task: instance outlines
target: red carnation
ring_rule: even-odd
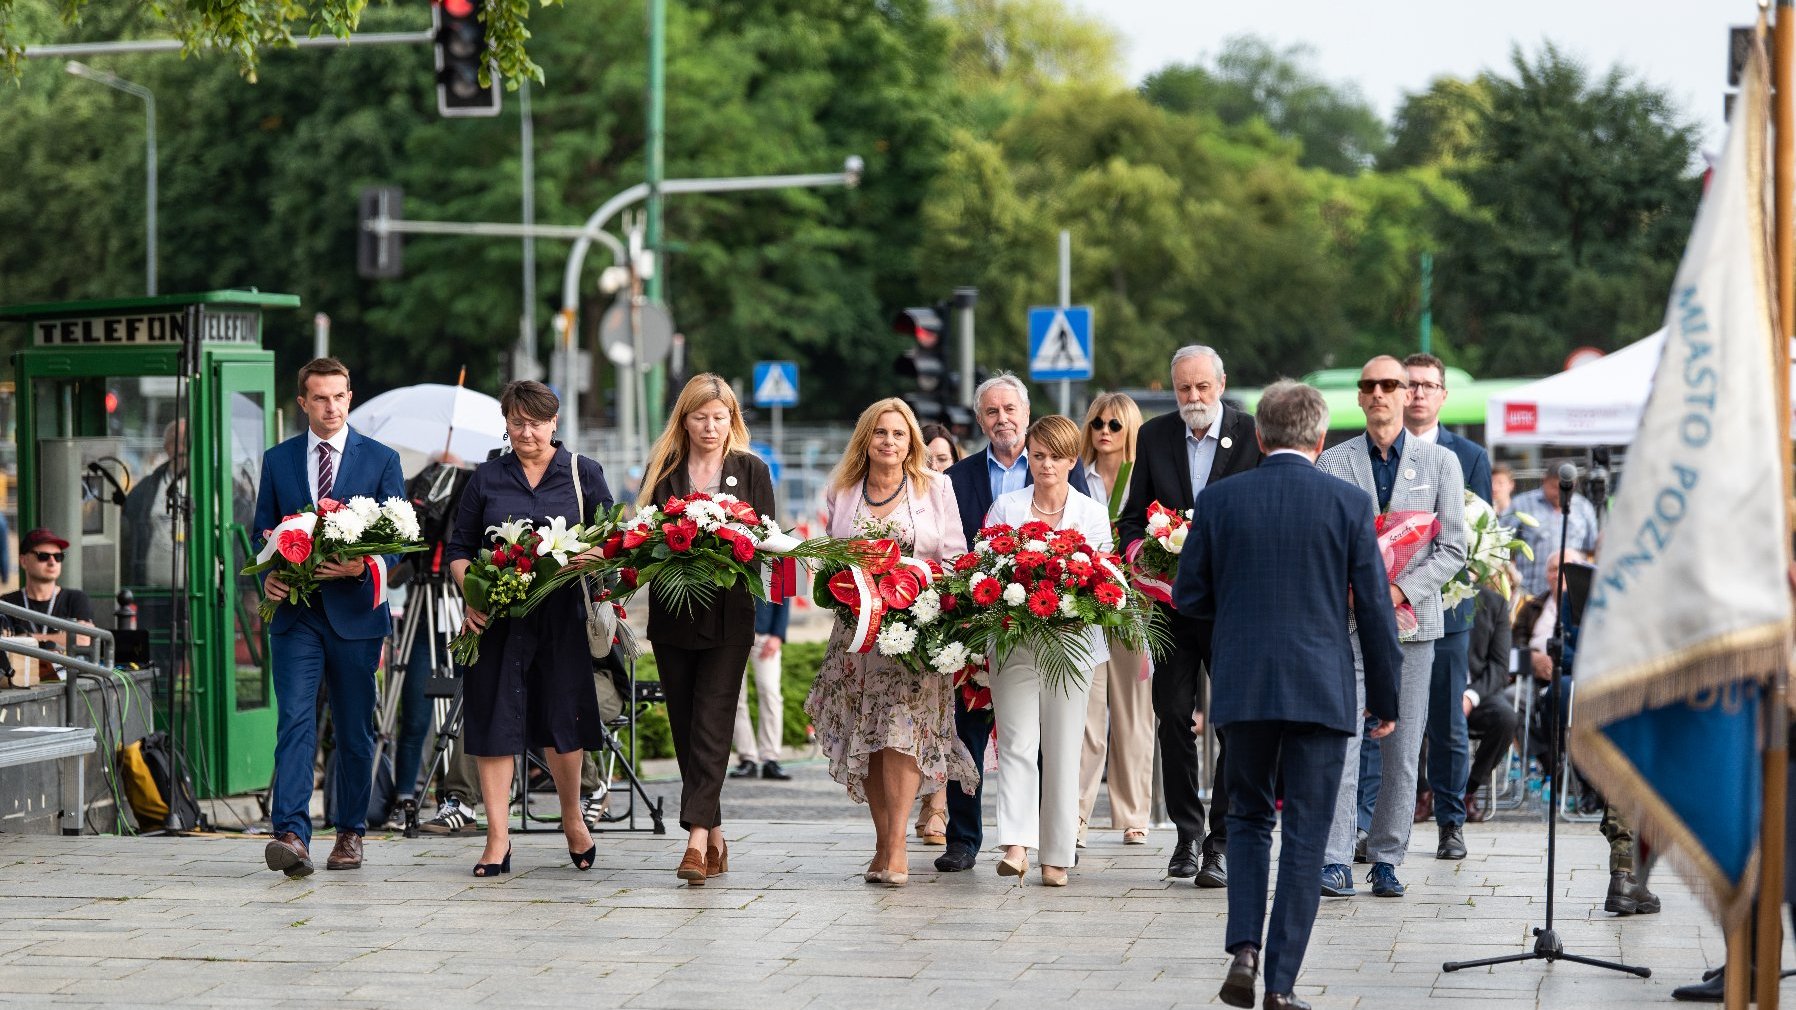
[[[303,530],[292,529],[281,532],[277,549],[280,555],[289,562],[296,564],[304,561],[311,553],[313,545],[313,538]]]
[[[972,570],[978,566],[978,556],[971,552],[958,556],[953,563],[953,568],[955,572],[964,573]]]
[[[1059,610],[1059,598],[1050,585],[1029,594],[1027,604],[1029,611],[1037,617],[1044,619],[1051,617]]]
[[[1017,551],[1017,542],[1015,538],[1006,532],[995,537],[991,541],[992,552],[1002,555],[1011,555]]]
[[[997,601],[1001,595],[1002,588],[996,579],[985,579],[972,589],[973,600],[981,606],[987,606]]]
[[[1092,591],[1099,602],[1105,605],[1114,607],[1120,604],[1124,597],[1124,590],[1113,582],[1105,582],[1097,585]]]

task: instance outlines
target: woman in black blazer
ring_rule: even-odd
[[[737,704],[754,635],[754,598],[746,586],[728,589],[709,606],[680,611],[664,603],[651,582],[647,636],[652,646],[665,694],[676,757],[682,779],[681,826],[689,831],[688,846],[677,873],[694,886],[728,870],[727,846],[721,830],[720,794],[727,768]],[[697,491],[732,496],[748,503],[763,515],[773,515],[776,501],[767,465],[749,452],[749,438],[735,393],[722,378],[710,373],[695,376],[685,386],[661,435],[651,450],[639,505],[656,504]]]

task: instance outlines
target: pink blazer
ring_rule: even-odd
[[[926,488],[919,488],[914,481],[907,491],[916,541],[911,555],[924,560],[945,560],[965,553],[968,549],[952,484],[944,474],[933,474]],[[863,487],[858,483],[833,493],[829,497],[826,509],[827,534],[834,537],[847,538],[857,535],[854,522]]]

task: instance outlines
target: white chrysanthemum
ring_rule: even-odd
[[[1082,551],[1078,551],[1071,555],[1071,561],[1089,562],[1091,559],[1090,555]]]
[[[357,512],[348,508],[344,508],[331,513],[324,518],[324,535],[326,539],[343,544],[353,544],[360,540],[366,529],[368,522]]]
[[[974,546],[974,552],[981,554],[990,554],[992,549],[990,540],[982,540],[976,542]]]
[[[902,622],[888,620],[882,627],[876,638],[876,645],[881,655],[888,656],[895,656],[907,654],[914,648],[917,638],[917,629]]]
[[[723,509],[713,502],[698,501],[690,503],[685,514],[694,521],[703,532],[713,532],[725,522],[725,514]]]
[[[1059,610],[1062,616],[1071,617],[1077,616],[1077,612],[1073,593],[1065,593],[1060,595]]]
[[[1171,526],[1171,518],[1164,513],[1156,512],[1148,518],[1146,525],[1147,531],[1151,534],[1157,535],[1163,532]]]
[[[1023,549],[1038,553],[1045,553],[1048,548],[1047,542],[1037,539],[1030,539],[1023,545]]]
[[[931,660],[932,667],[938,672],[945,675],[955,673],[966,666],[970,658],[969,650],[962,643],[950,641],[936,651]]]
[[[377,521],[381,515],[381,505],[371,497],[358,495],[350,498],[345,504],[345,509],[353,513],[361,520],[364,530]]]
[[[1171,531],[1172,532],[1165,538],[1164,543],[1169,552],[1176,554],[1182,553],[1182,549],[1187,539],[1189,526],[1181,526]]]
[[[932,588],[920,593],[910,608],[910,612],[920,625],[927,625],[933,623],[941,614],[941,599],[938,591]]]
[[[382,505],[381,510],[384,516],[392,523],[400,538],[409,541],[421,540],[421,530],[415,510],[411,502],[404,498],[395,496],[387,499]]]
[[[1025,602],[1027,594],[1023,586],[1018,583],[1009,583],[1002,592],[1002,599],[1008,606],[1019,606]]]

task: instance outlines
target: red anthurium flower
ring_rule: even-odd
[[[902,569],[878,579],[878,591],[883,601],[889,609],[899,610],[907,608],[913,603],[921,591],[922,585],[920,578],[908,569]]]
[[[638,584],[638,573],[636,569],[632,567],[624,567],[619,570],[619,584],[626,589],[634,589]]]
[[[622,547],[622,535],[613,535],[606,540],[601,548],[601,556],[607,559],[615,558]]]
[[[623,533],[621,543],[622,549],[632,550],[640,546],[649,539],[650,534],[639,527],[632,526]]]
[[[291,563],[297,564],[304,561],[311,553],[313,545],[312,537],[300,529],[285,530],[280,534],[277,550],[284,559]]]
[[[320,514],[329,514],[339,510],[344,507],[340,501],[326,497],[321,499],[317,502],[316,511]]]
[[[687,504],[686,500],[678,498],[670,498],[668,502],[662,507],[662,512],[669,516],[681,516],[686,510]]]
[[[897,541],[887,538],[867,542],[866,565],[868,571],[875,575],[885,575],[898,567],[900,556],[900,548]]]

